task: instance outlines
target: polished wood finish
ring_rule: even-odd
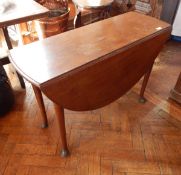
[[[161,49],[164,44],[170,36],[171,28],[168,24],[144,15],[135,12],[131,12],[126,14],[112,18],[87,26],[49,38],[40,42],[34,43],[11,51],[11,61],[17,70],[30,82],[41,89],[45,95],[55,103],[63,108],[79,111],[92,110],[105,106],[114,101],[131,89],[139,80],[144,75],[150,71],[150,68]],[[65,133],[65,123],[62,121],[59,129]],[[144,86],[146,86],[149,75],[148,73]],[[62,136],[62,140],[66,143],[66,139]],[[108,26],[110,30],[103,30]],[[59,119],[60,114],[56,115]],[[64,46],[60,44],[64,42]],[[24,59],[25,54],[27,59]]]
[[[32,87],[34,91],[37,101],[41,114],[43,123],[42,121],[42,128],[44,128],[48,127],[48,121],[45,108],[43,100],[42,94],[40,89],[33,85],[32,86]]]
[[[78,69],[73,73],[72,72],[68,73],[61,78],[61,77],[56,78],[52,81],[47,83],[42,84],[41,89],[50,99],[58,104],[60,104],[65,108],[72,110],[79,111],[83,111],[96,109],[104,106],[109,104],[117,99],[124,94],[133,87],[136,82],[149,70],[150,66],[158,54],[165,41],[167,40],[170,34],[170,29],[167,32],[163,34],[150,39],[130,48],[119,53],[119,52],[114,56],[112,54],[98,59],[95,63],[91,62],[88,66],[88,62],[85,66]],[[151,48],[151,46],[153,50],[147,50],[147,48]]]
[[[181,51],[181,43],[169,42],[164,47],[159,56],[160,64],[154,64],[153,70],[145,94],[148,102],[143,105],[137,102],[141,85],[141,81],[125,95],[113,103],[103,108],[94,111],[82,112],[76,112],[65,110],[65,116],[67,135],[67,139],[71,153],[71,156],[66,159],[61,159],[59,150],[61,143],[57,121],[55,117],[54,107],[51,101],[44,96],[45,105],[47,110],[49,121],[49,126],[45,131],[38,127],[40,114],[31,86],[27,81],[26,84],[27,91],[24,93],[19,86],[17,79],[13,74],[8,74],[12,80],[12,85],[15,90],[16,103],[12,111],[2,118],[0,118],[0,174],[6,175],[13,174],[35,175],[39,174],[48,175],[54,175],[58,174],[63,175],[134,175],[181,175],[180,161],[181,157],[180,151],[181,145],[181,107],[172,100],[168,100],[169,93],[179,75],[181,63],[180,61]]]
[[[181,103],[181,72],[176,83],[175,87],[171,90],[170,94],[170,98],[171,98],[179,103]]]
[[[15,48],[10,51],[12,59],[11,58],[12,62],[15,62],[15,66],[18,65],[17,69],[30,81],[37,85],[45,84],[48,80],[52,79],[76,69],[84,65],[100,59],[106,56],[112,56],[122,51],[122,52],[131,48],[138,44],[155,37],[161,33],[166,33],[170,31],[170,26],[167,24],[156,19],[134,12],[130,12],[123,15],[121,15],[95,23],[67,32],[49,38],[45,40],[26,45],[20,48]],[[157,30],[158,27],[162,28],[161,31]],[[109,30],[103,30],[107,27],[109,27]],[[140,22],[135,19],[139,18]],[[36,52],[32,52],[32,50],[36,50]],[[24,55],[26,55],[26,59],[24,59]],[[39,59],[36,59],[38,55]],[[144,21],[144,23],[140,21]],[[61,65],[61,69],[59,68]]]
[[[20,0],[13,0],[13,4],[12,8],[8,10],[1,14],[0,15],[0,28],[8,26],[13,25],[24,22],[29,21],[36,19],[38,19],[44,17],[48,15],[48,9],[47,9],[36,2],[32,0],[28,0],[24,1]]]

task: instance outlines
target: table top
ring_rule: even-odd
[[[99,8],[108,6],[112,4],[114,0],[73,0],[74,4],[75,4],[80,8],[85,8],[87,9],[92,8],[90,9],[95,8]]]
[[[42,6],[36,2],[32,0],[13,0],[9,2],[12,2],[10,8],[9,8],[0,14],[0,28],[3,27],[5,27],[11,25],[17,24],[19,23],[28,21],[41,18],[47,16],[49,10]],[[5,5],[6,7],[6,4]]]
[[[77,71],[96,62],[106,58],[112,55],[122,52],[122,51],[131,47],[136,44],[141,43],[147,39],[149,39],[158,35],[166,30],[170,30],[170,25],[157,19],[134,12],[130,12],[125,14],[117,16],[82,27],[74,30],[70,31],[30,44],[14,49],[10,51],[10,59],[13,64],[18,71],[28,80],[35,85],[39,86],[58,77],[63,77],[68,75],[75,71]]]

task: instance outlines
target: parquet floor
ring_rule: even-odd
[[[67,158],[60,158],[59,151],[61,146],[56,118],[54,112],[52,103],[44,96],[49,122],[49,128],[45,129],[40,129],[40,116],[30,84],[26,81],[27,91],[21,89],[14,75],[10,75],[12,80],[12,84],[15,91],[16,99],[16,103],[12,111],[4,117],[0,119],[0,175],[75,175],[181,175],[181,106],[168,99],[169,91],[174,85],[181,68],[181,44],[169,42],[164,49],[154,67],[146,93],[147,103],[143,104],[138,103],[138,95],[140,84],[139,82],[130,92],[115,102],[101,109],[93,111],[80,113],[66,110],[66,122],[68,143],[71,152],[71,156]]]

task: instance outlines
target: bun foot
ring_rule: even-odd
[[[70,155],[70,154],[69,150],[62,149],[61,152],[61,157],[66,157]]]
[[[147,100],[143,97],[140,97],[139,99],[139,103],[143,103],[142,104],[146,103]]]
[[[48,124],[46,123],[47,124],[42,124],[41,127],[42,129],[47,128],[48,128]]]

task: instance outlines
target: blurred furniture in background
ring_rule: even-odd
[[[66,31],[68,26],[68,22],[70,9],[68,7],[68,0],[41,0],[41,4],[50,10],[49,15],[46,17],[38,20],[37,23],[37,29],[38,35],[40,38],[40,39],[52,36]]]
[[[134,10],[140,13],[141,13],[155,17],[159,19],[160,19],[161,13],[162,13],[162,9],[164,1],[165,0],[115,0],[113,6],[114,10],[115,10],[120,13],[125,13],[129,11],[133,11]]]
[[[62,6],[65,10],[66,8],[70,9],[69,13],[56,17],[53,15],[58,14],[57,12],[53,12],[49,17],[45,19],[41,19],[39,22],[33,21],[29,21],[26,23],[21,23],[19,29],[21,34],[21,38],[24,44],[30,43],[39,40],[39,37],[44,38],[50,36],[69,30],[73,29],[73,20],[76,15],[76,9],[74,3],[70,0],[61,1],[57,0],[36,0],[39,4],[43,5],[51,10],[55,9],[62,9]],[[136,10],[142,13],[158,18],[160,18],[161,15],[165,13],[165,6],[164,8],[165,1],[161,0],[114,0],[111,6],[109,14],[111,16],[113,16]],[[95,21],[100,19],[99,13],[96,11],[88,11],[83,10],[81,14],[81,22],[84,24],[89,24],[91,21]],[[151,6],[151,11],[149,10],[150,8]],[[173,3],[172,6],[174,6]]]
[[[176,13],[180,0],[173,0],[175,1],[167,0],[163,0],[163,6],[161,15],[161,19],[171,24],[173,24],[173,23]]]
[[[0,61],[2,65],[4,65],[9,64],[8,51],[7,45],[4,37],[2,29],[0,29]]]
[[[69,12],[69,10],[65,12],[63,12],[60,10],[51,10],[48,17],[38,20],[37,26],[39,29],[37,30],[39,38],[44,38],[49,37],[54,35],[59,34],[66,31],[68,26]]]
[[[83,25],[81,18],[81,14],[82,12],[86,12],[90,13],[90,19],[89,23],[93,23],[91,22],[103,19],[110,17],[110,9],[112,4],[114,0],[101,0],[97,1],[79,0],[73,0],[74,5],[75,3],[76,11],[76,15],[74,21],[74,26],[75,28],[79,27]],[[96,19],[92,19],[92,15],[95,13],[98,13],[98,15]]]
[[[171,91],[170,94],[170,98],[178,102],[179,103],[181,103],[181,72],[178,78],[177,82],[175,86]]]
[[[0,62],[0,117],[4,115],[10,110],[14,103],[14,95],[12,90],[11,85],[4,69],[2,63],[1,65],[1,60]]]
[[[48,10],[37,3],[33,1],[28,1],[14,0],[13,3],[13,5],[11,5],[11,8],[9,8],[3,11],[0,16],[0,28],[2,28],[5,39],[8,49],[12,49],[13,48],[8,31],[7,27],[13,25],[23,22],[29,21],[35,19],[47,16],[48,12]],[[25,84],[23,78],[17,73],[20,83],[22,88],[25,88]],[[0,58],[5,61],[4,62],[4,63],[8,63],[9,59],[8,59],[7,55],[5,55]]]
[[[116,10],[118,14],[121,13],[125,13],[131,11],[132,11],[136,8],[135,7],[136,0],[114,0],[113,5],[113,9],[115,12]]]
[[[30,43],[36,41],[40,38],[44,38],[50,36],[63,32],[67,30],[70,30],[74,28],[73,23],[73,19],[75,18],[76,14],[76,9],[74,3],[70,0],[69,1],[65,0],[62,4],[62,2],[58,0],[35,0],[42,5],[43,5],[51,10],[55,9],[62,9],[62,6],[65,10],[66,8],[70,9],[69,13],[65,14],[61,16],[55,17],[56,12],[53,12],[49,17],[45,19],[41,19],[39,22],[33,21],[29,21],[26,23],[21,23],[20,26],[21,35],[23,43],[24,44]],[[162,12],[163,0],[114,0],[112,4],[111,5],[110,11],[108,16],[114,16],[125,13],[130,11],[134,11],[136,2],[141,2],[142,5],[147,4],[148,7],[151,7],[151,11],[146,14],[160,19],[160,15]],[[86,24],[99,20],[100,18],[99,12],[97,11],[83,10],[81,14],[81,23]],[[145,9],[145,6],[140,8]],[[145,15],[144,9],[142,13],[144,13]]]
[[[150,15],[152,11],[152,8],[149,0],[144,0],[146,1],[141,0],[137,0],[135,4],[135,11],[139,12],[140,13],[147,14],[145,15]]]
[[[0,59],[1,64],[3,65],[10,64],[10,62],[8,56],[8,50],[4,48],[1,48]],[[2,28],[5,39],[5,40],[7,44],[8,49],[12,49],[13,48],[10,37],[8,31],[7,27],[4,27]],[[17,74],[20,84],[22,88],[25,88],[25,84],[23,79],[21,75],[19,75],[18,71]]]

